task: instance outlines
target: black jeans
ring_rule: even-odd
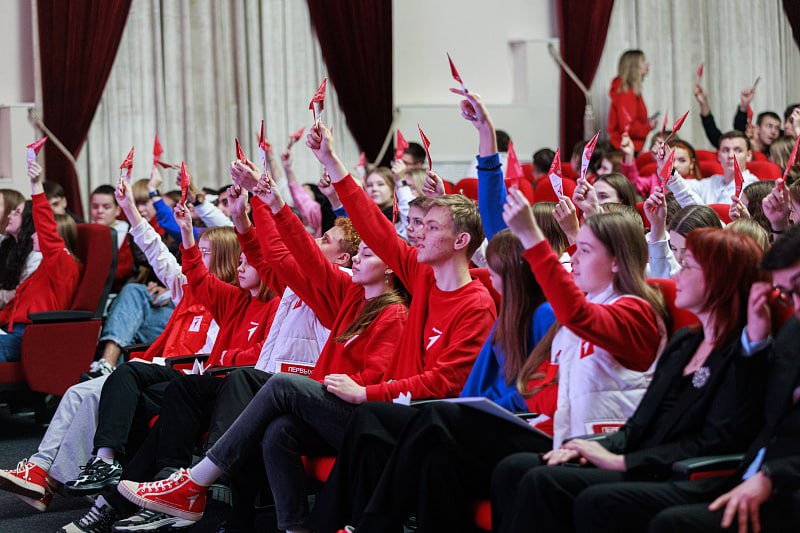
[[[252,368],[243,368],[232,371],[224,380],[213,409],[205,446],[206,450],[210,449],[230,427],[253,399],[261,388],[270,378],[271,374]]]
[[[124,454],[138,406],[145,390],[157,384],[171,381],[183,375],[182,373],[169,367],[159,365],[136,362],[122,364],[108,377],[101,393],[98,411],[98,424],[94,439],[94,451],[102,447],[112,448],[117,454]]]

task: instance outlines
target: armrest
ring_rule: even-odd
[[[709,456],[685,459],[672,464],[673,480],[688,480],[727,475],[736,469],[744,459],[744,454],[732,454],[728,455]]]
[[[131,344],[121,347],[121,353],[127,360],[132,352],[141,352],[145,351],[150,347],[152,343],[141,343],[139,344]]]
[[[515,415],[515,416],[523,420],[527,420],[536,418],[537,417],[541,415],[539,413],[523,412],[518,412],[513,414]]]
[[[32,323],[39,324],[66,322],[71,322],[95,320],[100,320],[99,318],[95,318],[94,313],[88,311],[72,310],[64,310],[60,311],[50,311],[33,313],[29,313],[28,316]]]
[[[200,362],[206,362],[209,358],[209,354],[190,354],[192,355],[177,356],[166,358],[165,362],[168,366],[173,367],[177,365],[184,364],[189,364],[193,363],[195,359]]]
[[[599,441],[607,437],[610,434],[604,433],[599,433],[597,434],[590,434],[570,437],[565,439],[563,443],[569,442],[570,440],[577,439],[589,441]]]
[[[215,366],[206,371],[205,375],[209,376],[220,377],[226,376],[232,372],[238,369],[247,368],[255,368],[255,365],[242,365],[238,366]]]

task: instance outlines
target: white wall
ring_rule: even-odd
[[[542,147],[556,145],[558,138],[558,108],[560,81],[558,68],[547,52],[547,43],[555,40],[557,29],[553,0],[508,0],[503,2],[443,0],[428,2],[421,0],[402,0],[393,2],[394,28],[394,99],[400,113],[397,125],[408,139],[418,141],[417,125],[418,121],[431,142],[431,154],[435,169],[447,179],[457,179],[477,152],[477,139],[474,128],[460,117],[458,110],[459,98],[447,90],[457,85],[450,76],[446,53],[450,53],[467,87],[480,94],[488,105],[496,126],[507,131],[511,135],[521,161],[530,160],[532,152]]]

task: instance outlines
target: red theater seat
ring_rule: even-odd
[[[778,165],[770,161],[752,161],[746,164],[746,168],[760,180],[768,180],[772,181],[776,180],[782,176],[782,170]]]
[[[711,161],[704,161],[700,160],[699,163],[699,168],[702,175],[705,178],[709,177],[716,174],[722,174],[724,170],[717,160]]]
[[[478,198],[478,182],[477,178],[463,178],[454,185],[454,192],[461,194],[474,201],[477,202]]]

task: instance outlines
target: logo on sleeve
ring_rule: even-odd
[[[251,321],[250,323],[252,327],[248,330],[249,334],[248,335],[248,341],[250,341],[252,336],[259,325],[259,324],[260,323]]]
[[[433,326],[432,330],[435,335],[430,336],[429,339],[428,345],[426,346],[426,350],[430,349],[433,344],[439,339],[442,333],[443,332],[434,327]]]
[[[584,358],[590,355],[594,354],[595,349],[593,344],[584,340],[581,342],[580,353],[580,358]]]

